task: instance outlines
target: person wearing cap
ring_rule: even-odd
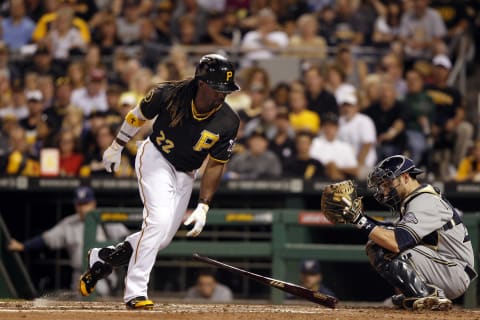
[[[24,120],[19,121],[19,125],[26,130],[27,138],[27,142],[32,146],[35,142],[37,134],[37,126],[42,120],[42,116],[44,108],[44,98],[42,92],[39,90],[29,90],[25,92],[25,96],[27,100],[27,105],[29,113],[28,117],[23,119]]]
[[[452,64],[448,56],[441,54],[435,56],[432,61],[433,67],[433,74],[432,83],[425,86],[426,93],[432,98],[435,105],[435,121],[433,129],[433,134],[435,141],[434,151],[442,154],[439,164],[439,174],[444,180],[449,178],[449,166],[458,166],[462,158],[465,157],[468,148],[471,144],[474,131],[473,125],[466,120],[465,115],[465,102],[459,90],[448,84],[448,80]]]
[[[21,242],[13,238],[8,244],[8,250],[20,252],[39,250],[46,248],[53,250],[64,249],[68,251],[71,266],[73,270],[72,274],[71,289],[76,289],[77,282],[81,274],[81,270],[83,262],[84,224],[85,217],[88,213],[96,208],[96,200],[94,192],[90,187],[82,186],[74,190],[73,204],[75,208],[75,213],[64,218],[53,227],[39,235]],[[130,232],[123,224],[115,223],[97,227],[97,232],[96,236],[98,241],[116,240],[125,236]],[[111,289],[105,280],[98,288],[97,292],[103,295],[108,295]],[[116,282],[115,278],[110,279]]]
[[[96,111],[104,112],[108,110],[108,108],[105,85],[106,75],[104,70],[96,68],[91,70],[87,77],[85,86],[77,89],[73,90],[70,101],[72,105],[76,107],[81,109],[87,118],[91,112]]]
[[[331,112],[325,114],[322,118],[322,126],[320,134],[313,139],[310,149],[310,156],[314,159],[316,159],[322,163],[325,168],[327,174],[330,179],[336,181],[356,177],[358,170],[358,164],[354,149],[351,145],[338,139],[338,125],[339,118],[337,114]]]
[[[321,267],[320,262],[316,260],[311,260],[310,259],[302,261],[300,271],[300,285],[304,287],[313,291],[328,295],[335,297],[335,293],[330,289],[323,284],[323,275],[321,271]],[[296,297],[292,295],[288,295],[287,298],[292,299]]]
[[[233,301],[233,294],[230,288],[218,282],[214,271],[210,269],[204,269],[199,271],[197,277],[195,285],[189,288],[185,297],[185,300],[198,302],[209,303],[225,303]]]
[[[338,138],[343,141],[349,143],[355,151],[358,164],[358,170],[357,177],[360,179],[365,179],[368,172],[375,164],[377,157],[375,147],[377,134],[374,123],[370,117],[364,114],[360,113],[357,96],[355,90],[345,90],[339,94],[338,99],[341,115],[339,119],[339,125]]]
[[[128,112],[113,142],[103,154],[103,165],[107,172],[115,172],[119,170],[123,150],[127,144],[141,129],[148,120],[153,120],[153,130],[150,136],[139,144],[135,166],[140,196],[144,206],[144,222],[141,230],[132,234],[114,248],[94,248],[90,250],[88,267],[79,282],[79,291],[86,297],[93,292],[98,281],[111,273],[113,268],[129,265],[125,283],[124,301],[127,309],[153,309],[154,303],[148,297],[148,286],[150,274],[155,262],[158,251],[169,245],[181,224],[187,209],[193,187],[196,172],[207,158],[205,170],[202,176],[197,205],[183,225],[194,225],[187,233],[187,237],[197,237],[205,225],[211,202],[222,177],[225,166],[231,156],[240,121],[238,116],[225,101],[226,95],[240,89],[235,80],[235,68],[233,63],[224,56],[217,54],[207,54],[201,58],[196,68],[194,77],[178,81],[163,82],[147,93],[137,105]]]
[[[278,156],[281,162],[283,167],[289,162],[293,159],[294,155],[295,147],[295,132],[290,123],[289,116],[289,112],[287,107],[279,107],[277,113],[275,121],[276,129],[276,133],[272,140],[270,141],[268,149]]]

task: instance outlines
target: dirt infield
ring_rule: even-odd
[[[347,319],[357,320],[368,319],[453,319],[457,320],[470,319],[480,319],[480,310],[469,310],[457,309],[447,312],[411,312],[382,308],[341,306],[335,310],[309,305],[245,305],[227,304],[223,305],[179,304],[169,303],[157,304],[153,311],[130,311],[125,309],[123,303],[108,302],[51,301],[43,299],[38,299],[34,301],[16,301],[0,302],[0,320],[92,320],[134,319],[139,320],[167,319],[182,320],[253,320],[260,319],[271,320],[336,319],[340,320]]]

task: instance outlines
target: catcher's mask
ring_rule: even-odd
[[[235,81],[235,71],[234,64],[224,57],[218,54],[209,54],[202,57],[196,68],[195,75],[195,79],[204,81],[209,86],[216,91],[225,93],[229,93],[234,91],[238,91],[240,88]]]
[[[389,207],[394,211],[398,211],[401,200],[396,187],[399,185],[394,185],[394,179],[405,173],[409,173],[410,176],[415,177],[423,172],[421,169],[417,168],[412,160],[402,155],[396,155],[387,158],[378,163],[369,174],[367,180],[367,185],[369,189],[373,194],[374,198],[380,203]]]

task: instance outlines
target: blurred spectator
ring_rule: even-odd
[[[469,27],[469,23],[468,19],[466,2],[464,1],[435,0],[431,0],[430,7],[436,10],[439,14],[443,20],[447,29],[447,39],[451,41],[457,36],[463,34],[467,31]]]
[[[4,42],[0,42],[0,77],[4,77],[4,78],[12,83],[13,83],[14,80],[19,79],[21,74],[17,67],[14,64],[10,63],[8,48]]]
[[[407,145],[410,157],[418,167],[421,163],[425,156],[428,163],[430,155],[425,153],[432,147],[431,142],[432,129],[435,119],[436,108],[430,96],[423,90],[423,80],[421,74],[417,71],[413,69],[408,71],[406,75],[407,85],[407,93],[404,100],[405,114],[405,122],[407,141]]]
[[[65,74],[65,69],[59,64],[54,62],[52,53],[48,46],[44,45],[39,45],[34,54],[31,62],[25,69],[30,72],[34,72],[40,75],[50,75],[57,78]]]
[[[335,33],[335,37],[339,43],[346,43],[356,45],[361,45],[365,43],[367,37],[372,33],[371,31],[375,17],[374,12],[367,14],[364,12],[360,13],[359,10],[358,2],[347,0],[337,0],[336,4]]]
[[[233,295],[231,290],[226,286],[218,282],[213,271],[205,269],[200,271],[197,277],[195,286],[189,288],[186,295],[185,299],[199,302],[210,303],[220,303],[231,302],[233,299]]]
[[[105,80],[105,74],[104,70],[100,69],[93,69],[87,77],[85,87],[76,89],[72,92],[71,99],[71,104],[76,107],[82,110],[85,116],[89,116],[91,112],[96,111],[105,112],[108,108],[106,99]]]
[[[272,178],[276,178],[280,177],[282,170],[281,162],[273,152],[268,150],[268,140],[263,131],[257,130],[250,135],[247,141],[248,149],[243,153],[239,154],[235,154],[229,162],[227,166],[226,179],[249,179]]]
[[[465,118],[465,107],[463,99],[459,90],[452,86],[448,85],[448,79],[452,65],[449,58],[444,55],[436,55],[433,60],[433,74],[432,83],[425,86],[427,93],[432,99],[435,104],[436,110],[436,116],[434,132],[436,150],[450,150],[449,160],[442,156],[441,166],[445,165],[449,162],[457,167],[461,159],[465,156],[473,135],[473,126]],[[443,175],[447,174],[446,169],[448,168],[441,167],[439,172]]]
[[[266,137],[270,141],[274,138],[277,132],[276,120],[277,114],[277,106],[272,99],[268,99],[263,103],[262,110],[260,116],[252,119],[245,124],[244,133],[247,138],[252,132],[253,132],[259,129],[265,132]]]
[[[315,112],[307,109],[307,105],[308,101],[303,90],[291,90],[289,96],[289,100],[290,112],[289,117],[290,123],[292,127],[295,131],[308,131],[315,135],[317,134],[320,127],[320,119],[319,115]]]
[[[118,38],[123,45],[133,45],[139,42],[140,36],[140,9],[136,1],[132,0],[124,0],[123,5],[122,16],[117,17],[116,21],[117,33]]]
[[[38,250],[45,248],[54,249],[67,249],[69,256],[69,263],[73,270],[70,286],[72,290],[77,290],[78,280],[80,278],[84,257],[83,234],[84,236],[84,220],[87,214],[96,208],[96,201],[94,193],[91,188],[82,186],[76,189],[73,201],[75,208],[75,213],[64,218],[57,224],[50,229],[37,236],[26,240],[22,243],[12,238],[8,244],[9,251],[20,251],[18,252]],[[123,224],[115,223],[110,223],[103,226],[98,226],[96,234],[96,237],[99,241],[116,240],[124,237],[129,233]],[[115,286],[117,279],[115,275],[111,275],[108,280],[101,280],[96,287],[96,291],[102,295],[108,295],[111,290],[109,281]]]
[[[28,117],[20,121],[19,120],[19,124],[25,131],[26,141],[28,145],[32,145],[35,143],[37,135],[37,128],[38,124],[43,120],[41,119],[44,108],[43,104],[44,100],[42,92],[38,90],[31,90],[26,92],[27,105],[29,112]]]
[[[84,177],[95,176],[111,176],[111,174],[106,172],[102,160],[103,153],[111,144],[115,136],[116,128],[102,124],[95,133],[95,146],[94,151],[86,154],[84,163],[80,170],[80,176]],[[119,170],[115,172],[115,176],[120,177],[131,177],[133,174],[133,170],[129,163],[129,159],[124,155],[122,155],[122,161]]]
[[[319,35],[323,37],[326,41],[328,46],[335,46],[339,41],[336,36],[335,30],[336,28],[336,12],[332,5],[325,5],[319,13]],[[330,2],[335,2],[334,0]]]
[[[366,77],[368,73],[368,69],[366,63],[362,60],[355,57],[354,56],[349,45],[345,44],[337,47],[336,60],[335,64],[342,70],[345,76],[344,81],[352,85],[357,88],[359,88],[363,86]]]
[[[52,148],[56,146],[56,139],[57,139],[56,135],[58,131],[58,127],[55,127],[55,122],[45,114],[42,114],[41,118],[36,127],[36,137],[35,142],[31,150],[31,154],[34,158],[39,159],[42,148]]]
[[[86,75],[84,65],[79,61],[75,61],[71,63],[70,63],[67,69],[67,78],[68,78],[73,90],[83,88],[85,85],[85,79]]]
[[[286,107],[282,107],[277,110],[277,114],[275,122],[277,129],[276,135],[269,145],[269,149],[276,154],[278,158],[281,162],[283,167],[292,159],[295,153],[295,143],[294,139],[295,135],[295,131],[293,129],[290,124],[288,111]]]
[[[98,69],[102,68],[103,66],[102,59],[101,61],[100,48],[95,44],[90,44],[86,49],[85,56],[83,60],[84,64],[85,74],[89,74],[91,70]]]
[[[64,77],[56,78],[55,85],[55,95],[53,100],[53,104],[49,108],[45,109],[44,113],[51,119],[55,122],[55,126],[59,129],[62,125],[62,123],[67,112],[67,109],[70,105],[70,101],[72,90],[69,78]]]
[[[85,135],[86,130],[84,124],[84,119],[83,112],[79,109],[72,107],[68,107],[66,111],[64,118],[63,118],[61,130],[67,130],[71,131],[74,135],[76,139],[83,143],[83,139]]]
[[[77,140],[75,136],[72,131],[65,130],[60,132],[58,138],[57,147],[60,153],[60,176],[78,176],[80,168],[83,162],[84,158],[82,154],[78,152]]]
[[[242,61],[242,66],[251,66],[254,61],[264,59],[268,59],[274,57],[276,53],[276,50],[282,49],[287,47],[289,42],[287,34],[279,29],[277,22],[277,18],[274,12],[270,9],[266,8],[261,10],[258,14],[258,21],[256,29],[246,33],[242,40],[241,48],[244,53]]]
[[[344,92],[339,98],[339,101],[341,116],[339,120],[339,130],[338,135],[339,139],[348,143],[354,148],[359,168],[357,177],[360,179],[365,179],[367,175],[376,163],[377,158],[375,149],[376,139],[376,133],[375,126],[371,118],[364,114],[359,113],[358,99],[355,92],[349,90]]]
[[[364,113],[372,119],[375,125],[377,136],[377,143],[376,147],[377,157],[382,159],[397,154],[402,154],[405,146],[405,137],[404,133],[405,125],[403,118],[404,107],[396,98],[395,88],[393,82],[389,81],[383,81],[380,85],[380,99],[378,103],[374,103],[366,109]]]
[[[36,42],[40,42],[47,36],[48,32],[52,29],[52,25],[56,23],[56,19],[61,15],[66,13],[70,16],[72,13],[73,8],[68,2],[64,1],[51,1],[52,6],[52,11],[44,14],[37,23],[34,31],[32,35],[32,40]],[[89,27],[85,20],[75,16],[72,17],[71,23],[75,29],[79,32],[84,43],[90,43],[91,37]]]
[[[367,109],[370,105],[378,102],[380,98],[380,86],[381,82],[384,78],[383,76],[377,73],[370,73],[366,78],[364,84],[360,92],[360,102],[361,110]]]
[[[338,106],[340,97],[340,96],[344,91],[355,90],[355,88],[350,84],[346,83],[346,75],[342,68],[335,64],[328,66],[327,71],[327,87],[330,92],[334,95]]]
[[[289,102],[288,103],[290,87],[288,83],[284,82],[279,82],[273,89],[271,95],[272,98],[275,102],[277,106],[282,107],[287,107]]]
[[[385,6],[385,11],[377,17],[374,27],[374,31],[372,40],[375,45],[383,47],[390,47],[392,43],[399,40],[401,19],[403,14],[402,5],[397,1],[388,1]]]
[[[401,99],[405,96],[407,89],[406,83],[403,77],[403,63],[400,58],[400,57],[393,53],[389,53],[382,57],[381,64],[381,69],[388,80],[392,81],[395,85],[396,95],[397,93],[397,98]]]
[[[223,12],[214,12],[210,14],[208,19],[207,34],[200,42],[202,43],[223,46],[229,46],[232,44],[235,32],[239,32],[238,30],[232,29],[225,29],[225,18]]]
[[[7,106],[0,109],[0,118],[12,117],[19,121],[24,119],[28,116],[29,112],[26,103],[26,98],[24,92],[24,88],[20,85],[14,85],[12,88],[12,97],[10,102]]]
[[[207,33],[208,19],[208,13],[199,5],[197,0],[180,0],[175,2],[175,9],[173,13],[172,20],[173,25],[172,30],[178,39],[180,36],[180,26],[182,18],[192,19],[193,24],[193,32],[194,30],[193,39],[194,43],[198,43],[200,39],[204,38]]]
[[[477,140],[474,144],[469,154],[461,160],[457,170],[455,181],[459,182],[466,182],[464,181],[473,182],[480,182],[480,140]]]
[[[319,160],[323,165],[329,178],[333,180],[342,180],[348,178],[352,178],[356,177],[358,170],[358,164],[354,149],[351,145],[338,139],[338,115],[334,113],[326,113],[322,119],[322,124],[321,135],[313,139],[311,148],[310,149],[310,156],[315,159]]]
[[[309,131],[299,131],[295,138],[295,143],[296,155],[289,161],[288,161],[283,169],[283,176],[290,177],[302,178],[306,180],[317,179],[323,179],[327,178],[324,166],[317,160],[310,156],[310,152],[313,136]]]
[[[154,25],[157,35],[157,39],[158,43],[167,47],[173,45],[172,36],[173,33],[171,29],[172,19],[172,12],[173,6],[170,1],[161,1],[157,8],[156,15],[153,21]]]
[[[52,106],[54,97],[55,87],[53,77],[49,75],[39,75],[38,77],[38,81],[37,85],[38,89],[42,92],[44,101],[43,104],[44,109],[49,107]]]
[[[74,50],[78,53],[83,53],[86,48],[87,43],[82,36],[79,30],[75,28],[73,23],[74,17],[73,9],[68,7],[64,7],[58,10],[58,14],[52,23],[45,39],[46,44],[51,47],[54,59],[60,60],[64,60],[68,59]]]
[[[326,90],[325,85],[325,80],[320,67],[318,66],[312,66],[306,70],[304,76],[305,85],[308,102],[308,108],[313,111],[314,111],[320,116],[320,120],[322,120],[323,115],[330,112],[337,114],[339,113],[339,109],[335,97],[330,92]]]
[[[107,14],[101,17],[101,21],[99,21],[98,25],[94,31],[94,42],[99,46],[101,55],[103,57],[107,57],[113,55],[117,46],[121,45],[121,42],[117,34],[117,27],[114,15]]]
[[[255,118],[259,117],[262,111],[262,107],[264,103],[268,98],[269,92],[267,88],[260,84],[253,84],[245,90],[248,96],[248,104],[242,110],[238,110],[239,116],[247,122]]]
[[[304,260],[301,265],[300,276],[300,285],[315,292],[317,292],[335,297],[335,293],[323,284],[323,275],[321,271],[320,263],[316,260]],[[287,298],[292,299],[296,297],[288,295]]]
[[[5,173],[8,175],[17,175],[38,177],[40,173],[40,169],[39,162],[31,157],[29,150],[29,145],[27,142],[26,130],[18,126],[13,126],[13,128],[8,132],[9,136],[10,152],[8,153],[5,168]]]
[[[325,59],[327,55],[327,44],[324,38],[318,35],[317,34],[319,26],[315,15],[311,14],[303,14],[297,21],[297,33],[291,37],[289,42],[289,46],[292,50],[292,54],[300,56],[303,59]]]
[[[263,68],[256,66],[252,67],[243,69],[242,74],[242,78],[244,78],[244,83],[243,89],[248,90],[253,87],[262,87],[269,92],[270,90],[270,80],[268,72]]]
[[[412,10],[405,12],[401,20],[400,33],[401,40],[404,45],[404,51],[407,59],[411,60],[416,59],[430,59],[438,42],[442,42],[442,39],[447,33],[445,25],[439,14],[433,9],[428,6],[430,0],[416,0],[412,2]]]
[[[35,26],[35,24],[30,17],[26,16],[26,13],[24,0],[9,0],[10,7],[9,16],[2,19],[1,28],[2,39],[11,50],[19,50],[23,46],[29,43]]]

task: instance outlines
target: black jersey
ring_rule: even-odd
[[[227,162],[231,156],[233,146],[239,125],[239,117],[227,103],[223,103],[207,114],[198,114],[192,102],[187,106],[189,111],[188,115],[181,123],[174,127],[169,126],[172,120],[170,113],[166,110],[162,87],[160,86],[149,93],[140,103],[140,109],[145,118],[150,119],[156,118],[153,125],[153,130],[150,139],[167,160],[179,171],[191,171],[199,168],[207,155],[219,162]]]

